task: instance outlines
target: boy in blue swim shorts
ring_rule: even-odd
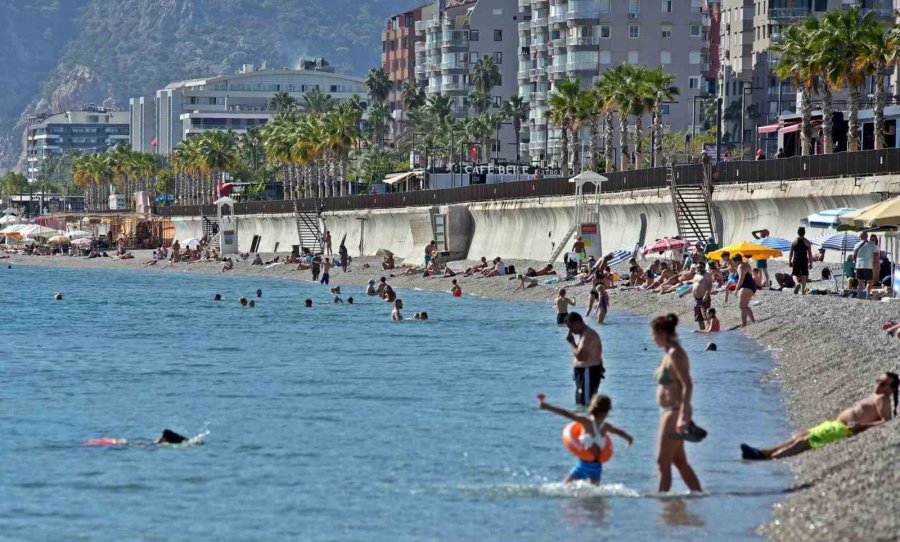
[[[544,396],[539,394],[539,408],[559,415],[581,425],[581,434],[577,436],[578,446],[585,455],[593,457],[593,461],[579,457],[578,462],[563,481],[567,483],[582,480],[586,480],[595,485],[599,484],[602,474],[602,464],[599,459],[603,454],[607,434],[614,434],[627,441],[628,445],[632,445],[633,437],[625,431],[610,424],[605,421],[612,407],[611,399],[607,396],[602,394],[596,394],[589,405],[587,417],[544,402]]]

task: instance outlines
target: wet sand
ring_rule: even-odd
[[[845,407],[873,391],[876,377],[885,370],[897,371],[900,358],[900,341],[880,331],[883,321],[900,318],[900,302],[870,302],[826,296],[798,296],[789,291],[758,291],[752,305],[758,322],[744,331],[764,346],[774,350],[777,362],[772,377],[782,386],[791,417],[790,424],[798,430],[832,418]],[[774,507],[771,522],[760,529],[772,540],[895,540],[900,529],[900,500],[893,495],[900,484],[900,425],[891,423],[852,438],[788,460],[796,476],[792,492]],[[146,269],[153,272],[221,273],[222,263],[207,263],[142,266],[150,257],[150,251],[138,251],[134,260],[116,261],[103,258],[38,257],[16,256],[0,261],[0,270],[5,264],[108,269]],[[690,296],[680,299],[674,293],[664,296],[637,291],[610,291],[612,309],[648,315],[676,312],[682,321],[682,333],[692,328],[693,302]],[[390,272],[380,271],[380,258],[356,258],[347,273],[337,269],[331,272],[331,285],[365,285],[370,278],[388,277],[392,287],[450,292],[451,278],[390,277]],[[518,283],[505,277],[486,279],[464,278],[456,277],[465,294],[503,300],[513,299],[546,302],[548,312],[559,285],[541,286],[517,293],[511,293]],[[311,280],[309,271],[295,271],[295,265],[253,266],[248,261],[236,264],[229,274],[256,275],[297,280]],[[726,305],[722,295],[712,298],[724,330],[740,324],[736,298],[731,297]],[[589,287],[567,287],[582,309],[586,305]],[[520,270],[539,262],[510,261]],[[785,267],[783,262],[771,262],[770,275]],[[463,261],[450,264],[455,271],[464,268]],[[752,444],[767,445],[773,443],[755,442],[751,434],[745,439]],[[812,284],[812,288],[834,286],[830,283]],[[373,266],[370,270],[360,268],[366,261]],[[818,265],[813,271],[814,277],[820,273]]]

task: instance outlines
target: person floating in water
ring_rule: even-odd
[[[164,429],[162,433],[155,442],[155,444],[180,444],[185,442],[189,440],[188,438],[181,435],[169,429]]]
[[[886,372],[877,379],[874,393],[841,412],[836,419],[826,421],[808,430],[799,432],[787,440],[769,448],[757,448],[744,444],[740,444],[743,460],[760,460],[779,459],[794,456],[809,450],[820,448],[831,443],[860,433],[888,422],[896,415],[900,382],[896,373]],[[893,399],[893,409],[890,408]]]
[[[136,446],[147,445],[148,441],[138,442],[130,442],[126,439],[121,439],[109,437],[103,437],[89,440],[82,444],[86,446],[124,446],[131,445]],[[159,437],[152,443],[158,445],[171,444],[176,445],[190,442],[190,439],[169,429],[164,429]]]
[[[599,460],[607,434],[611,433],[627,441],[629,447],[633,442],[633,437],[625,431],[605,422],[612,408],[612,401],[607,395],[599,394],[593,397],[588,409],[588,415],[584,416],[550,404],[544,401],[542,394],[538,396],[539,408],[566,418],[581,425],[583,429],[579,439],[584,447],[595,456],[595,461],[589,461],[579,458],[577,465],[564,479],[564,484],[580,480],[587,480],[595,486],[599,483],[602,473],[602,464]]]

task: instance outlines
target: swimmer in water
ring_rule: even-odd
[[[62,294],[57,292],[56,294],[55,292],[54,299],[57,300],[61,300],[63,299]]]
[[[222,299],[222,297],[220,293],[216,293],[214,296],[214,301],[221,301]]]
[[[256,304],[255,300],[249,300],[248,305],[251,309],[252,308],[256,306]]]
[[[629,447],[633,442],[633,437],[625,431],[610,424],[605,421],[611,411],[612,405],[611,399],[607,395],[599,394],[594,396],[589,407],[587,416],[581,415],[562,408],[551,405],[543,400],[543,395],[539,395],[539,408],[561,416],[580,424],[584,430],[579,438],[584,448],[588,450],[597,458],[601,455],[605,441],[605,436],[609,433],[616,435],[627,441]],[[602,463],[597,459],[593,461],[586,461],[579,458],[576,467],[564,478],[563,482],[568,483],[581,480],[587,480],[593,485],[598,485],[602,474]]]
[[[461,287],[458,284],[456,279],[452,280],[451,294],[455,297],[461,297],[462,293]]]
[[[183,436],[168,429],[164,429],[162,433],[155,442],[155,444],[180,444],[185,442],[189,440],[188,438]]]
[[[256,292],[256,296],[257,298],[261,298],[262,296],[262,291],[261,289],[257,289]]]
[[[305,307],[309,308],[313,306],[313,303],[311,299],[307,298],[306,300],[305,298],[304,305]]]
[[[248,301],[246,297],[242,296],[239,298],[239,302],[241,306],[246,306],[248,305]]]
[[[391,321],[397,321],[404,320],[399,310],[403,308],[403,304],[401,299],[397,298],[394,302],[394,307],[391,313]]]
[[[354,303],[354,299],[351,295],[351,297],[348,297],[347,302],[348,304],[352,304]]]
[[[713,308],[709,308],[707,311],[707,320],[706,327],[701,330],[694,330],[693,333],[708,334],[716,333],[720,332],[720,322],[716,315],[716,310]]]

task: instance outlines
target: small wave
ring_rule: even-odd
[[[593,485],[587,482],[575,482],[571,483],[555,482],[548,482],[537,484],[508,484],[474,488],[469,488],[472,492],[484,495],[490,498],[499,498],[546,497],[567,499],[572,498],[605,497],[638,498],[649,496],[619,483]]]

